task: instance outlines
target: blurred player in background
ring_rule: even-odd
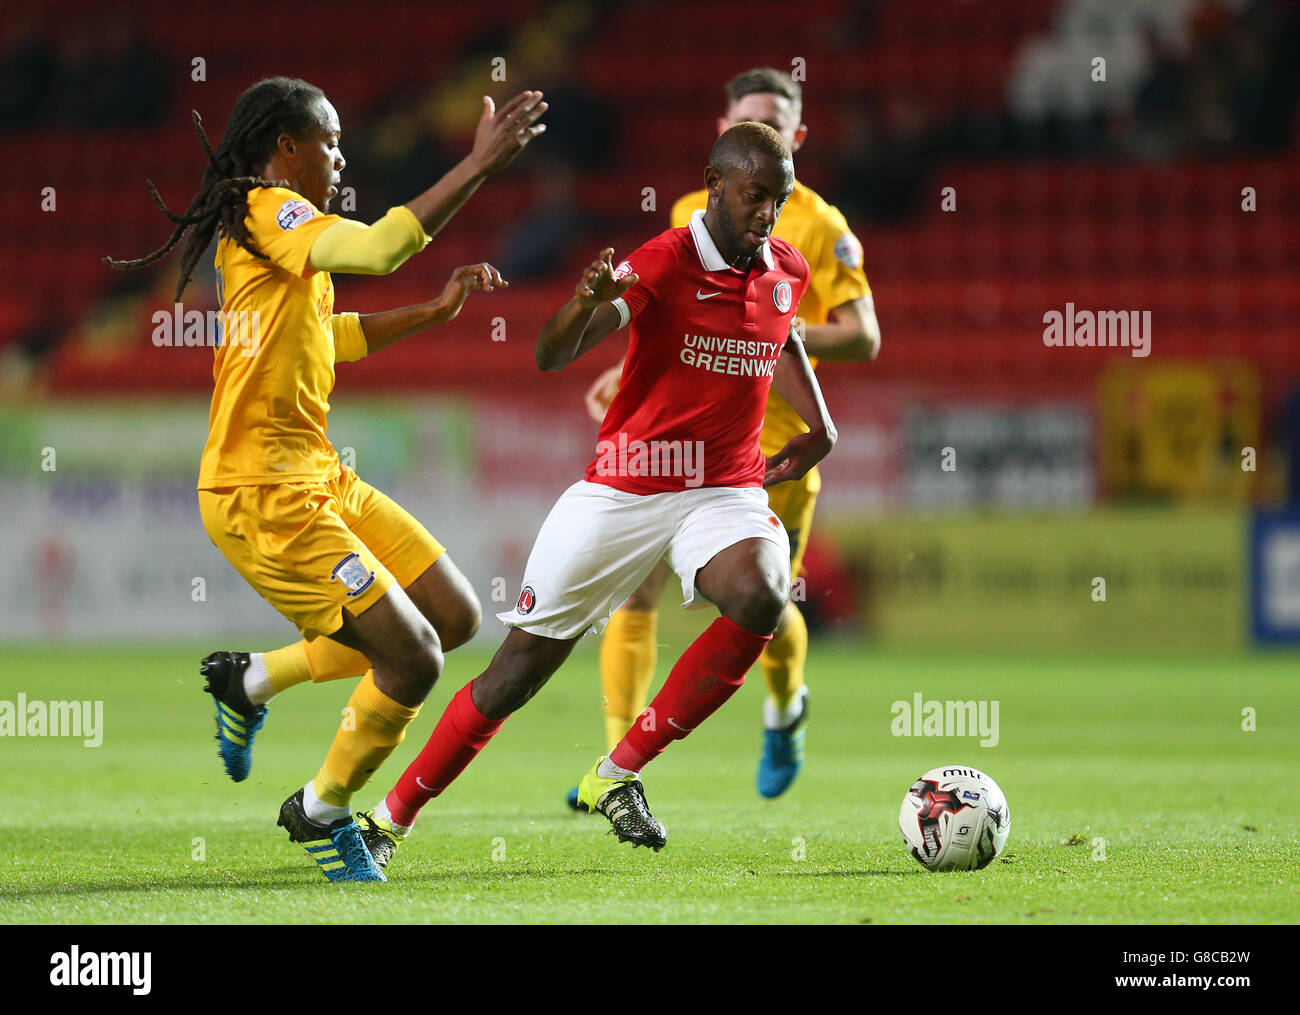
[[[539,92],[523,92],[498,111],[486,96],[471,153],[430,189],[369,226],[326,213],[345,168],[337,112],[320,89],[296,78],[270,78],[254,84],[237,99],[219,147],[213,152],[196,113],[195,126],[209,161],[200,190],[181,217],[153,198],[177,226],[166,245],[140,260],[108,263],[124,269],[157,262],[184,238],[177,302],[215,232],[218,295],[226,328],[215,352],[210,431],[198,473],[199,506],[206,532],[238,572],[303,635],[304,641],[271,653],[217,652],[201,664],[216,706],[218,738],[226,771],[236,782],[248,777],[253,739],[265,720],[269,698],[298,683],[362,676],[319,773],[282,804],[279,821],[331,881],[383,881],[350,814],[351,797],[397,747],[442,670],[443,652],[473,637],[481,615],[472,588],[435,539],[403,508],[341,466],[327,435],[328,398],[335,384],[335,362],[355,360],[456,315],[470,292],[506,284],[487,263],[458,268],[437,300],[374,314],[334,314],[331,273],[388,274],[421,250],[489,175],[507,166],[544,126],[535,122],[547,108]],[[231,321],[257,320],[255,341],[234,341]]]
[[[571,299],[544,325],[535,349],[540,369],[561,370],[619,328],[632,325],[624,381],[602,425],[595,458],[582,479],[564,492],[542,525],[529,558],[516,608],[498,616],[511,629],[486,671],[455,694],[422,752],[367,819],[366,840],[377,862],[385,865],[426,803],[452,783],[515,711],[531,699],[561,666],[583,634],[600,632],[612,612],[664,558],[680,578],[684,604],[714,603],[721,614],[678,660],[649,710],[584,776],[578,788],[583,806],[606,817],[620,841],[660,849],[667,832],[649,811],[638,773],[673,741],[687,737],[734,694],[779,623],[790,593],[788,540],[761,487],[805,474],[834,446],[835,432],[792,320],[811,273],[803,255],[770,233],[795,183],[789,146],[775,130],[760,123],[741,123],[719,136],[705,172],[708,200],[684,228],[669,229],[642,245],[615,269],[610,248],[586,269]],[[768,460],[758,445],[768,393],[774,385],[809,423]]]
[[[798,307],[809,357],[861,363],[874,359],[880,347],[880,332],[863,263],[862,247],[839,211],[798,181],[773,231],[804,254],[812,270],[811,282]],[[804,672],[809,632],[794,601],[787,603],[781,623],[759,660],[770,693],[763,709],[764,747],[758,770],[757,788],[762,797],[779,797],[792,783],[802,768],[808,708]],[[607,740],[611,747],[619,741],[644,709],[657,660],[657,608],[671,570],[662,563],[613,615],[604,634],[600,657]],[[776,129],[793,152],[800,149],[809,131],[802,121],[802,90],[789,74],[769,68],[756,68],[736,76],[726,84],[727,110],[716,122],[719,134],[741,121],[758,121]],[[792,580],[799,577],[821,479],[815,467],[800,479],[782,483],[768,490],[770,505],[790,535]],[[775,455],[793,436],[809,428],[775,389],[771,391],[760,442],[765,455]],[[622,363],[601,375],[587,394],[588,411],[600,423],[621,383]],[[672,227],[687,225],[693,213],[706,206],[708,190],[702,189],[679,198],[671,212]],[[568,795],[569,806],[578,807],[576,787]]]

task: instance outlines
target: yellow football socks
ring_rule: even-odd
[[[607,738],[610,751],[619,743],[645,707],[657,659],[657,612],[620,609],[610,617],[600,649],[600,663]]]
[[[808,631],[801,613],[793,603],[787,603],[786,611],[779,629],[762,653],[759,660],[770,695],[779,710],[787,709],[804,683],[804,670],[808,647]]]
[[[306,681],[323,682],[339,679],[358,677],[370,669],[370,663],[362,653],[322,635],[309,642],[305,640],[264,654],[267,677],[276,693]]]
[[[368,670],[351,697],[339,728],[323,765],[312,783],[317,799],[331,806],[348,807],[352,794],[361,788],[404,739],[406,729],[419,713],[419,707],[411,708],[394,701],[378,689],[374,682],[373,672]]]

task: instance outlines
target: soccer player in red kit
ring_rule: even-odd
[[[615,268],[609,248],[585,270],[573,296],[545,325],[535,346],[542,371],[562,369],[629,322],[632,332],[620,386],[600,430],[596,455],[583,478],[562,495],[542,525],[527,566],[515,609],[498,616],[511,630],[486,671],[455,694],[426,746],[380,805],[362,817],[363,834],[377,864],[386,864],[425,803],[445,790],[514,712],[540,690],[584,634],[600,632],[613,612],[664,558],[681,579],[684,605],[712,602],[722,614],[681,656],[658,695],[609,756],[600,758],[579,784],[579,801],[609,819],[619,840],[661,849],[667,833],[649,811],[638,772],[670,744],[694,730],[738,689],[783,616],[790,588],[788,534],[769,508],[764,486],[802,476],[831,450],[836,436],[807,357],[791,327],[796,307],[809,282],[810,266],[795,247],[769,235],[794,185],[793,157],[779,133],[764,124],[745,121],[720,135],[704,171],[709,203],[685,228],[671,229],[650,240]],[[758,444],[769,390],[773,385],[811,427],[766,461]]]

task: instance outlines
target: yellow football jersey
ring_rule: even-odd
[[[804,255],[811,268],[810,283],[798,307],[798,314],[810,325],[825,324],[833,307],[870,295],[871,290],[862,265],[862,247],[839,210],[825,201],[813,190],[796,181],[792,192],[773,230],[774,235],[791,243]],[[793,435],[810,429],[774,388],[770,393],[762,437],[764,454],[774,454]],[[695,210],[706,209],[708,191],[702,189],[679,198],[671,210],[671,227],[686,226]]]
[[[314,240],[341,217],[322,213],[300,195],[288,189],[273,187],[249,191],[247,223],[251,244],[268,257],[256,258],[226,236],[218,241],[215,263],[225,334],[215,353],[209,436],[201,459],[198,489],[335,479],[339,474],[338,456],[327,439],[328,398],[335,384],[335,363],[365,355],[364,335],[355,315],[333,316],[334,289],[329,273],[311,268],[310,253]]]

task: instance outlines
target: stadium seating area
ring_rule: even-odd
[[[886,345],[870,376],[902,381],[1086,384],[1116,350],[1057,353],[1041,343],[1043,312],[1065,307],[1151,310],[1156,354],[1248,358],[1265,366],[1270,403],[1299,375],[1300,204],[1295,185],[1300,164],[1294,146],[1289,153],[1156,164],[1129,161],[939,162],[928,167],[921,215],[888,225],[858,224]],[[907,97],[930,117],[998,114],[1025,41],[1049,31],[1061,5],[1013,0],[901,0],[877,4],[807,0],[797,10],[766,0],[743,6],[709,3],[611,5],[569,55],[572,75],[617,111],[619,144],[604,170],[576,168],[575,193],[585,217],[551,277],[522,282],[505,294],[472,300],[445,341],[412,343],[351,369],[349,383],[407,387],[495,385],[531,376],[531,341],[538,325],[570,291],[572,269],[605,244],[624,252],[663,227],[672,198],[696,184],[726,77],[748,66],[804,61],[809,144],[799,162],[801,178],[824,191],[836,183],[831,158],[854,142],[848,110]],[[10,134],[9,186],[0,189],[0,268],[8,282],[0,294],[0,355],[15,342],[50,350],[39,373],[51,391],[205,389],[211,362],[202,350],[175,357],[147,357],[150,309],[168,302],[176,262],[145,279],[116,275],[99,258],[147,253],[166,236],[167,225],[149,200],[143,180],[152,178],[173,207],[183,207],[203,168],[187,110],[201,107],[213,138],[253,67],[301,75],[320,84],[339,106],[346,134],[380,104],[432,87],[473,49],[488,53],[505,31],[519,32],[545,5],[515,0],[485,6],[412,5],[399,33],[336,2],[319,5],[312,25],[330,25],[333,42],[322,46],[298,17],[278,16],[241,0],[223,9],[258,24],[237,50],[206,42],[210,9],[166,6],[166,17],[148,18],[150,40],[181,78],[163,125],[126,132],[49,129]],[[421,268],[386,279],[339,280],[339,306],[367,310],[428,298],[453,266],[499,255],[502,226],[528,213],[539,198],[526,158],[477,196],[424,257]],[[105,317],[135,314],[126,343],[97,341]],[[782,24],[782,43],[754,45],[744,27]],[[672,53],[643,44],[645,18],[654,18],[656,37],[677,39]],[[490,342],[490,319],[506,316],[508,341]],[[192,82],[185,69],[196,56],[206,61],[206,81]],[[67,18],[89,16],[95,4],[63,4]],[[640,210],[646,186],[657,190],[656,213]],[[55,188],[57,211],[41,210],[44,187]],[[1258,211],[1242,211],[1244,187],[1254,188]],[[941,210],[940,191],[955,192],[956,211]],[[446,138],[453,153],[469,144],[464,136]],[[383,213],[362,200],[357,215]],[[144,286],[150,299],[129,298]]]

